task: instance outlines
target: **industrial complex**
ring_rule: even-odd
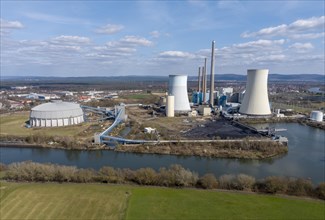
[[[171,74],[168,78],[168,83],[165,90],[153,95],[151,91],[146,94],[137,95],[140,90],[118,91],[111,91],[107,94],[103,91],[92,90],[79,92],[77,96],[77,92],[63,91],[56,91],[55,94],[43,95],[37,93],[19,94],[19,98],[26,97],[38,105],[31,107],[29,120],[26,127],[35,128],[68,127],[82,123],[92,123],[91,128],[78,134],[87,134],[92,140],[87,142],[97,146],[107,146],[114,148],[122,144],[125,148],[129,145],[133,146],[127,149],[134,152],[135,146],[152,145],[161,146],[163,152],[175,145],[182,143],[183,147],[205,143],[205,150],[195,145],[197,155],[220,155],[219,149],[214,149],[213,146],[226,146],[258,144],[264,142],[271,146],[279,144],[287,145],[287,139],[275,133],[282,129],[266,128],[258,129],[244,122],[250,122],[250,120],[267,120],[280,119],[292,113],[290,109],[272,108],[272,104],[269,99],[268,77],[269,69],[247,69],[246,84],[235,90],[228,84],[224,86],[215,76],[214,70],[215,66],[215,42],[212,40],[210,73],[208,76],[208,58],[203,59],[202,66],[198,66],[198,74],[195,78],[182,74]],[[310,120],[319,123],[323,123],[323,111],[311,111]],[[147,96],[155,97],[160,100],[147,102],[137,101],[129,102],[130,97],[136,97]],[[19,87],[19,91],[30,89],[26,87]],[[150,147],[144,150],[149,151]],[[106,104],[97,104],[97,102]]]

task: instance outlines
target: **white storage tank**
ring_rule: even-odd
[[[175,112],[187,112],[191,111],[187,90],[187,76],[185,75],[169,75],[168,94],[168,96],[174,96],[174,108]]]
[[[73,125],[78,124],[84,122],[84,115],[82,110],[79,104],[72,103],[68,102],[64,102],[60,100],[53,100],[53,101],[39,105],[31,109],[30,116],[30,127],[53,127]]]
[[[166,116],[169,117],[174,117],[174,96],[168,96],[167,99],[166,112]]]
[[[312,111],[310,115],[310,119],[314,121],[321,122],[323,121],[323,112],[319,111]]]

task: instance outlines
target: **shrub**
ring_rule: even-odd
[[[325,200],[325,182],[320,183],[316,188],[315,191],[315,196],[318,196],[316,197],[324,200]]]
[[[167,169],[165,168],[161,168],[158,175],[157,180],[158,185],[169,186],[185,187],[194,186],[196,183],[198,179],[198,174],[182,167],[182,166],[175,164],[171,166]]]
[[[238,190],[252,190],[253,186],[255,182],[255,178],[251,176],[243,174],[238,174],[240,175],[237,175],[235,183],[237,191]]]
[[[206,174],[199,179],[197,184],[198,186],[203,188],[206,189],[216,189],[218,186],[218,182],[215,176],[214,175],[214,174],[209,173],[207,174]]]
[[[7,165],[6,165],[2,163],[0,163],[0,172],[3,171],[7,170],[8,169]]]
[[[287,193],[291,195],[302,196],[312,195],[313,191],[313,186],[310,180],[303,179],[299,178],[300,179],[297,179],[289,181],[288,186]]]
[[[272,176],[268,177],[267,177],[264,182],[265,189],[264,189],[266,193],[273,193],[271,194],[280,193],[286,193],[288,186],[288,178]]]
[[[73,180],[74,182],[83,183],[93,182],[95,178],[95,171],[91,169],[79,169],[74,175]]]
[[[229,174],[225,174],[225,175],[220,176],[219,181],[219,185],[221,189],[232,189],[234,188],[234,184],[236,179],[234,175]]]
[[[54,165],[55,169],[54,173],[54,177],[53,181],[62,182],[74,182],[75,180],[75,176],[77,172],[78,171],[76,167],[68,166],[58,165]]]
[[[141,168],[135,172],[135,176],[134,178],[135,182],[141,185],[155,185],[157,181],[157,175],[156,171],[151,168]]]
[[[107,183],[117,183],[118,181],[118,176],[117,172],[114,168],[110,167],[107,167],[105,166],[101,168],[98,173],[98,177],[99,181]]]

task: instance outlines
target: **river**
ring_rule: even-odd
[[[42,163],[52,163],[75,166],[82,168],[91,168],[98,169],[104,166],[111,166],[117,168],[127,168],[136,169],[144,167],[151,167],[157,170],[161,167],[167,167],[172,164],[179,164],[202,175],[206,173],[212,173],[218,176],[225,174],[237,174],[242,173],[256,177],[258,179],[268,176],[284,176],[310,178],[316,184],[324,182],[325,162],[325,131],[315,128],[294,123],[279,123],[271,125],[277,128],[286,128],[287,131],[278,133],[287,137],[289,141],[289,152],[285,155],[276,158],[261,160],[214,158],[187,156],[160,155],[146,154],[123,153],[105,150],[91,151],[66,150],[58,149],[36,148],[0,147],[0,162],[7,164],[16,162],[29,160]]]

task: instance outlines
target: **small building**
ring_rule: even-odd
[[[207,116],[211,115],[211,108],[209,106],[205,105],[201,105],[198,107],[198,111],[200,115]]]

